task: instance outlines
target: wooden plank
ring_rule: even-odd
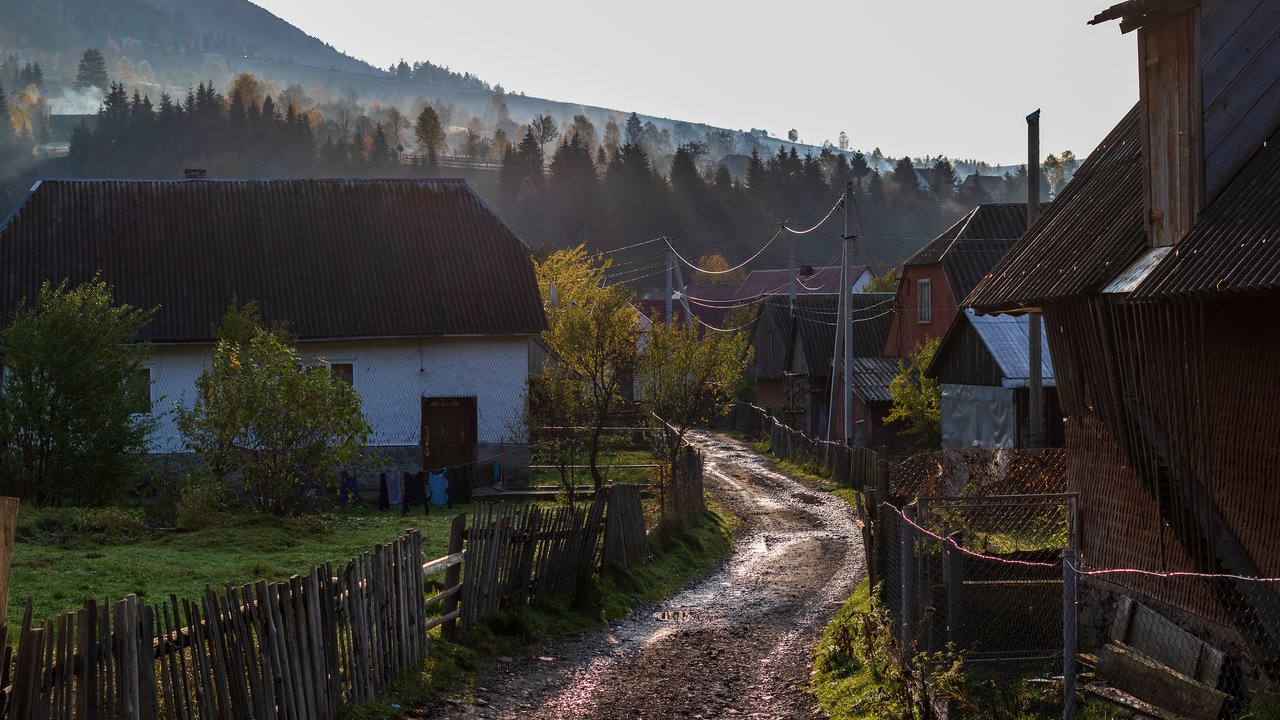
[[[459,564],[463,561],[463,552],[451,553],[445,556],[423,564],[421,572],[425,575],[430,575],[447,569]]]
[[[18,498],[8,497],[0,497],[0,626],[7,624],[11,565],[19,504]]]
[[[464,545],[464,540],[466,528],[466,513],[460,513],[454,517],[450,527],[448,551],[450,555],[457,554],[461,560],[465,560]],[[460,584],[463,562],[457,564],[452,565],[446,570],[445,579],[446,586],[460,588],[455,598],[463,598]],[[455,613],[455,619],[460,617],[457,600],[449,599],[442,608],[446,615]],[[445,625],[442,630],[446,637],[452,637],[456,632],[458,622],[454,621]]]

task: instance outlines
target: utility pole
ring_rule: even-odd
[[[1041,315],[1037,313],[1028,313],[1029,397],[1029,423],[1028,444],[1030,448],[1040,448],[1043,444],[1043,416]],[[1029,229],[1038,216],[1040,202],[1039,129],[1040,109],[1026,117],[1028,128],[1028,182],[1027,225]]]
[[[797,272],[795,256],[795,250],[796,236],[792,233],[788,233],[788,269],[789,291],[789,301],[790,313],[793,319],[795,315],[797,288]]]
[[[842,269],[842,302],[846,310],[844,318],[845,322],[843,342],[843,375],[844,379],[843,408],[844,440],[846,446],[853,444],[852,380],[853,334],[852,294],[854,281],[853,274],[856,236],[852,235],[853,201],[853,182],[849,181],[845,184],[844,205],[844,245]]]
[[[669,238],[666,238],[668,247],[667,254],[666,288],[665,301],[665,322],[669,327],[672,322],[672,317],[673,311],[672,302],[673,280],[674,266],[675,261],[673,248],[671,246]]]

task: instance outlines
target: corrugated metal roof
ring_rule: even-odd
[[[1097,290],[1119,274],[1147,244],[1143,212],[1139,111],[1136,104],[1084,163],[1056,199],[1042,212],[1035,222],[966,298],[963,304],[986,312],[1035,308],[1048,301],[1079,296]]]
[[[1005,388],[1026,387],[1029,379],[1030,371],[1029,338],[1029,316],[995,315],[978,316],[972,309],[965,309],[962,322],[966,320],[972,325],[977,335],[989,351],[1003,372]],[[1054,385],[1054,377],[1047,337],[1048,333],[1041,331],[1041,363],[1043,384],[1047,387]]]
[[[866,403],[891,403],[893,399],[889,389],[889,384],[899,373],[899,359],[882,357],[854,357],[852,363],[852,390]]]
[[[1026,229],[1026,203],[986,203],[977,206],[905,262],[905,266],[942,264],[954,297],[964,298],[1015,243]]]
[[[1280,133],[1276,133],[1246,164],[1239,173],[1200,216],[1194,226],[1137,286],[1130,298],[1136,301],[1217,294],[1243,294],[1280,291]]]
[[[733,299],[752,302],[776,295],[787,295],[789,291],[789,274],[787,269],[752,270],[735,292]],[[840,284],[840,266],[800,267],[797,272],[797,295],[838,295]],[[858,279],[868,268],[864,265],[858,265],[853,268],[853,277]]]
[[[98,273],[115,288],[116,300],[159,310],[143,337],[154,342],[207,342],[233,296],[258,302],[266,321],[284,320],[300,339],[539,333],[546,325],[528,248],[462,180],[195,180],[191,181],[51,180],[40,182],[0,229],[0,311],[10,313],[46,280],[84,282]]]
[[[813,295],[796,298],[796,343],[802,346],[809,376],[824,376],[829,372],[834,350],[839,295]],[[852,313],[853,317],[853,340],[855,357],[878,355],[890,322],[895,293],[853,293]],[[773,306],[772,312],[787,313],[787,297],[768,300],[765,306]]]

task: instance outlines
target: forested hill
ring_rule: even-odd
[[[67,69],[60,66],[69,62],[72,73],[84,47],[99,47],[112,62],[126,56],[134,66],[145,61],[158,68],[169,69],[174,65],[198,68],[204,61],[203,54],[233,54],[364,73],[381,72],[366,63],[346,55],[247,0],[61,0],[57,2],[0,2],[0,46],[5,52],[36,57],[55,75]]]

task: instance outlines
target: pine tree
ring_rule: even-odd
[[[426,104],[418,117],[414,131],[418,146],[419,153],[427,155],[432,165],[435,163],[435,159],[445,147],[446,135],[439,116],[433,107]]]
[[[80,89],[93,87],[103,90],[109,87],[109,81],[105,60],[99,50],[95,48],[88,48],[84,52],[78,65],[74,87]]]
[[[644,136],[644,129],[643,124],[636,113],[632,112],[625,124],[625,143],[635,146],[639,146]]]

